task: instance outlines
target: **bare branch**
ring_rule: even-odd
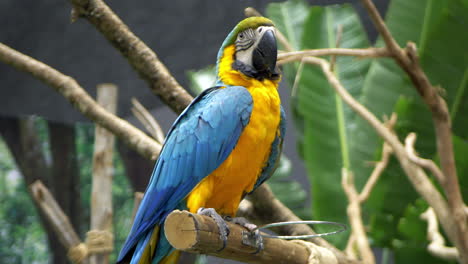
[[[246,244],[246,238],[244,234],[247,230],[239,225],[227,222],[230,231],[225,248],[221,250],[223,243],[220,238],[218,226],[212,218],[196,214],[192,214],[186,211],[180,211],[176,210],[169,214],[165,221],[164,227],[166,236],[170,244],[177,249],[193,253],[206,254],[251,263],[281,263],[296,264],[310,263],[309,259],[314,259],[315,263],[333,264],[338,262],[332,252],[328,249],[311,244],[312,250],[303,244],[291,241],[269,238],[264,238],[264,249],[257,253],[257,249]],[[311,253],[315,255],[309,257]]]
[[[359,195],[359,199],[361,203],[367,200],[371,192],[378,180],[380,176],[383,172],[387,166],[389,161],[390,156],[393,152],[393,151],[386,141],[384,143],[382,149],[382,157],[380,161],[376,165],[365,185],[363,189]],[[395,125],[397,120],[397,115],[394,113],[392,113],[391,118],[385,122],[385,126],[392,132]]]
[[[153,138],[161,144],[163,144],[165,138],[164,133],[161,127],[157,121],[151,114],[136,98],[132,98],[131,100],[133,107],[132,106],[132,111],[136,118],[142,123]]]
[[[45,64],[21,53],[1,43],[0,44],[0,61],[10,65],[19,70],[29,73],[41,81],[53,88],[67,99],[76,108],[91,120],[111,131],[118,137],[136,150],[142,155],[150,159],[156,159],[162,146],[126,121],[111,114],[98,104],[87,93],[73,78],[65,75]]]
[[[424,213],[420,215],[420,218],[424,220],[428,223],[427,228],[427,236],[430,243],[428,246],[428,251],[433,255],[440,258],[447,260],[458,260],[459,256],[458,250],[453,247],[448,247],[445,245],[445,241],[438,228],[437,216],[436,215],[430,206]]]
[[[133,33],[129,29],[111,9],[101,0],[70,0],[81,17],[85,18],[98,29],[117,50],[127,59],[129,63],[149,85],[154,93],[160,97],[165,103],[177,113],[181,113],[186,106],[191,102],[193,98],[178,83],[153,51]]]
[[[342,179],[341,183],[344,190],[347,196],[349,202],[347,208],[347,212],[348,216],[352,229],[352,236],[356,243],[359,253],[363,262],[367,264],[371,264],[375,263],[375,258],[370,247],[368,239],[365,231],[364,224],[362,220],[362,216],[359,195],[356,190],[352,173],[348,171],[344,168],[342,168]]]
[[[392,154],[392,150],[388,143],[384,142],[383,147],[381,160],[377,163],[375,167],[360,194],[359,195],[359,199],[360,203],[362,203],[368,199],[372,190],[383,172],[387,166],[389,161],[390,155]]]
[[[391,146],[403,169],[416,190],[434,209],[439,218],[444,229],[452,241],[456,241],[457,234],[454,225],[454,219],[451,218],[447,203],[429,179],[423,170],[417,165],[409,160],[407,156],[406,151],[403,145],[395,135],[366,108],[353,98],[341,84],[335,75],[330,71],[328,62],[323,59],[312,57],[306,57],[302,59],[308,63],[320,66],[325,75],[332,87],[347,104],[359,115],[370,124],[383,139]]]
[[[445,100],[440,96],[436,87],[432,86],[428,78],[420,66],[415,43],[409,42],[405,50],[401,49],[398,44],[392,36],[375,6],[371,0],[362,0],[363,5],[367,10],[377,29],[383,38],[387,47],[395,60],[408,75],[420,95],[428,106],[431,112],[436,134],[437,147],[444,178],[442,184],[444,190],[447,197],[450,212],[454,219],[454,227],[456,231],[453,238],[454,243],[460,251],[461,262],[468,263],[468,218],[464,211],[464,204],[460,189],[454,158],[450,115]]]
[[[416,153],[415,152],[414,145],[417,137],[415,133],[409,133],[405,140],[405,146],[409,159],[413,162],[424,168],[429,170],[436,178],[439,182],[440,183],[442,183],[444,179],[444,176],[442,172],[432,160],[418,157]]]
[[[86,258],[88,253],[86,245],[83,244],[71,224],[69,219],[62,210],[49,191],[41,182],[39,179],[29,186],[31,192],[34,199],[52,226],[61,243],[63,244],[68,251],[68,256],[73,263],[81,263]]]
[[[391,55],[386,48],[371,48],[359,49],[337,48],[325,48],[323,49],[305,50],[299,51],[283,52],[278,54],[278,64],[281,65],[293,61],[297,61],[304,57],[317,56],[329,56],[333,55],[338,56],[353,56],[357,57],[368,58],[389,57]]]
[[[342,24],[339,24],[337,29],[336,36],[335,48],[339,48],[341,43],[343,28]],[[330,58],[330,69],[333,73],[334,72],[336,61],[336,56],[334,53]]]

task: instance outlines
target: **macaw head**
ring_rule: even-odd
[[[274,25],[272,21],[263,17],[251,17],[243,20],[237,24],[224,41],[218,53],[217,73],[218,79],[218,83],[237,85],[239,83],[232,83],[233,74],[241,74],[244,79],[249,78],[261,81],[266,80],[279,80],[279,75],[276,68],[277,54],[277,48]]]

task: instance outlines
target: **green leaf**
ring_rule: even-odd
[[[276,28],[286,36],[294,50],[298,50],[301,46],[301,39],[303,34],[304,22],[309,12],[309,8],[305,1],[301,0],[294,0],[281,3],[275,3],[269,4],[266,9],[266,13],[268,17],[274,21]],[[280,48],[285,48],[280,46]]]
[[[466,0],[439,1],[433,0],[428,2],[428,4],[423,31],[419,45],[419,53],[421,64],[433,85],[441,86],[444,90],[443,94],[446,100],[451,113],[452,121],[457,124],[454,128],[454,133],[462,138],[467,139],[468,123],[468,116],[465,114],[468,110],[468,45],[468,35],[460,32],[466,32],[468,25],[468,9]]]
[[[404,238],[418,242],[423,245],[423,246],[427,244],[426,225],[424,220],[420,219],[420,215],[428,208],[427,202],[420,198],[413,203],[409,204],[405,210],[404,215],[399,221],[398,228],[399,234],[403,236]]]
[[[304,129],[302,146],[303,154],[312,187],[312,206],[315,219],[346,222],[346,199],[340,184],[342,166],[352,171],[359,179],[364,175],[368,176],[368,170],[362,161],[356,163],[351,159],[352,147],[348,137],[356,130],[353,124],[356,115],[341,100],[335,93],[319,68],[311,65],[305,65],[298,79],[297,94],[294,112],[296,120]],[[368,39],[354,10],[348,4],[343,6],[313,7],[310,12],[304,27],[304,33],[301,45],[301,49],[311,49],[331,47],[335,46],[338,27],[342,26],[342,35],[339,47],[350,48],[363,48],[369,45]],[[359,94],[366,73],[369,65],[369,61],[346,57],[339,57],[336,61],[335,70],[338,76],[348,90],[354,95]],[[345,236],[334,237],[337,243],[343,245]]]

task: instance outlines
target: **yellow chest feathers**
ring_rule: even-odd
[[[215,208],[219,213],[229,215],[235,215],[240,201],[244,193],[251,191],[269,157],[271,145],[278,132],[278,127],[280,120],[280,100],[277,91],[278,82],[269,80],[259,81],[248,77],[236,71],[231,69],[232,59],[231,62],[221,61],[219,72],[222,81],[228,85],[237,85],[246,87],[250,93],[253,99],[253,107],[248,125],[244,129],[235,148],[224,162],[213,172],[198,184],[192,191],[187,198],[187,206],[191,212],[196,212],[200,207],[211,208]]]

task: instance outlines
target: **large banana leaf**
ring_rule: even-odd
[[[392,0],[386,18],[387,25],[401,46],[405,45],[407,41],[414,41],[418,45],[421,64],[433,84],[443,87],[448,106],[451,111],[455,129],[454,133],[462,136],[466,135],[467,126],[466,115],[460,113],[466,110],[467,97],[466,92],[467,52],[468,38],[459,32],[466,31],[467,22],[464,16],[468,10],[462,1],[414,1]],[[430,113],[427,107],[416,92],[405,73],[401,72],[393,61],[375,60],[372,65],[363,89],[363,103],[377,115],[388,114],[392,111],[398,112],[399,118],[397,132],[402,140],[410,132],[415,132],[419,135],[416,147],[418,151],[423,157],[436,158],[435,135]],[[400,168],[397,162],[391,164],[376,188],[374,192],[379,198],[373,197],[369,204],[370,212],[373,213],[371,231],[377,245],[394,248],[396,258],[401,260],[409,257],[408,247],[414,248],[413,257],[419,253],[428,255],[425,251],[425,240],[412,239],[404,236],[399,240],[402,233],[398,227],[407,217],[408,204],[412,204],[415,198],[415,194]],[[417,219],[419,225],[424,225],[417,217],[409,219]],[[386,230],[386,236],[382,236],[382,229]],[[461,141],[455,141],[457,149]],[[458,159],[457,166],[463,166]],[[369,137],[360,141],[369,141]],[[382,41],[378,41],[378,45],[382,45]],[[462,178],[467,176],[460,174]]]
[[[351,161],[352,149],[349,139],[355,128],[353,123],[356,116],[341,100],[332,90],[319,68],[309,65],[305,65],[297,81],[297,93],[293,100],[296,117],[299,127],[303,128],[300,146],[302,150],[312,187],[313,198],[312,203],[313,215],[315,219],[346,222],[346,200],[340,184],[341,172],[342,167],[352,170],[358,177],[368,173],[368,168],[364,167],[362,161],[356,163]],[[348,48],[363,48],[369,46],[368,40],[356,14],[349,5],[324,8],[320,7],[310,7],[308,16],[304,24],[300,47],[302,49],[311,49],[333,47],[336,43],[338,27],[342,26],[343,30],[340,46]],[[336,62],[335,71],[348,89],[354,95],[360,94],[360,90],[370,62],[347,57],[339,57]],[[287,24],[287,21],[283,21],[284,17],[276,16],[273,12],[270,16],[277,25]],[[294,1],[287,4],[276,4],[282,8],[293,8],[292,3],[302,7],[304,2]],[[345,236],[337,236],[337,243],[343,244]],[[292,87],[295,78],[288,78]]]

